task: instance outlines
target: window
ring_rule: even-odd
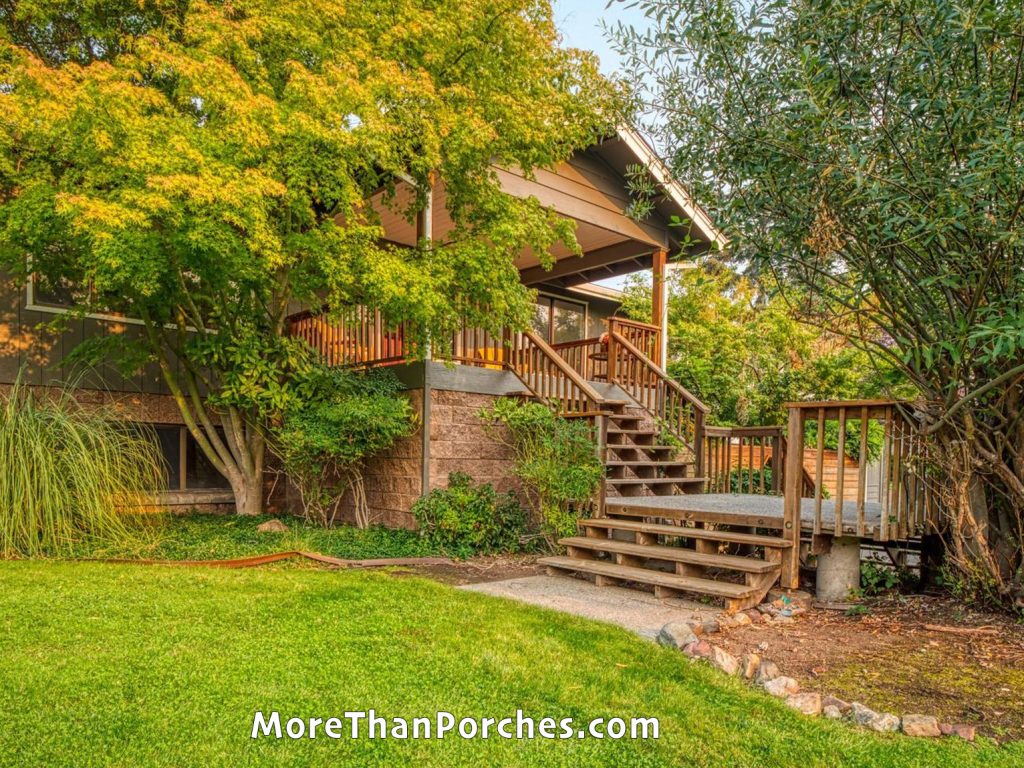
[[[534,330],[549,343],[555,344],[585,339],[587,312],[586,304],[566,300],[542,295],[538,297],[533,323]]]
[[[46,280],[34,272],[27,285],[27,309],[59,314],[84,305],[93,305],[85,315],[92,318],[115,321],[125,323],[142,324],[141,320],[102,306],[98,306],[96,291],[92,284],[85,284],[62,278],[56,281]]]
[[[206,457],[186,427],[182,426],[158,425],[153,427],[164,462],[168,490],[195,490],[226,489],[230,487],[227,481],[213,466]],[[224,431],[217,429],[219,437],[224,440]]]

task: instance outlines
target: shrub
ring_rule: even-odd
[[[75,544],[87,540],[115,543],[131,538],[131,516],[123,513],[156,504],[156,495],[164,482],[164,470],[155,439],[145,428],[116,421],[105,409],[83,410],[68,392],[61,392],[49,399],[39,399],[18,382],[6,397],[0,396],[0,542],[0,554],[6,557],[46,554],[70,554]]]
[[[494,436],[510,446],[515,453],[514,472],[521,480],[541,530],[552,546],[556,538],[574,533],[577,517],[598,491],[604,472],[589,423],[579,420],[569,420],[556,415],[545,405],[507,398],[498,400],[479,414],[491,425]],[[493,429],[499,425],[507,429]]]
[[[449,475],[447,488],[433,490],[416,501],[412,509],[423,536],[432,544],[453,555],[464,557],[477,553],[512,552],[520,548],[526,525],[526,514],[512,492],[500,496],[490,484],[474,485],[471,476],[456,472]]]
[[[273,433],[272,449],[281,460],[286,473],[295,483],[301,496],[306,520],[321,525],[332,523],[344,493],[350,488],[355,492],[357,526],[367,528],[369,522],[362,481],[363,459],[385,450],[413,432],[415,425],[414,415],[408,400],[399,394],[400,383],[391,372],[381,369],[358,372],[347,369],[317,366],[299,386],[300,397],[295,398]]]

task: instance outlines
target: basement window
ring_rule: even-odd
[[[165,467],[168,490],[225,490],[230,488],[226,479],[221,475],[207,458],[186,427],[175,425],[153,425]],[[223,440],[225,435],[222,430],[217,429],[218,436]]]

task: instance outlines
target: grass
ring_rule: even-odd
[[[258,525],[272,518],[198,513],[185,515],[153,514],[140,516],[139,525],[132,525],[137,535],[120,543],[112,544],[84,540],[78,543],[73,552],[75,558],[110,558],[183,560],[224,559],[237,558],[287,550],[313,551],[332,556],[351,559],[430,556],[440,553],[416,532],[375,527],[363,530],[350,526],[340,526],[330,529],[305,525],[300,518],[282,518],[289,529],[286,533],[258,533]]]
[[[0,765],[153,766],[207,765],[458,766],[802,766],[1016,766],[1024,763],[1024,748],[868,734],[843,725],[806,719],[737,681],[609,626],[457,590],[430,581],[381,573],[273,569],[226,571],[100,564],[23,561],[0,563]],[[656,716],[662,720],[658,741],[488,741],[250,740],[254,710],[279,710],[283,716],[324,717],[371,708],[391,716],[428,716],[443,709],[461,716],[503,716],[519,708],[536,717]]]

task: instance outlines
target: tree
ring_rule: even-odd
[[[921,393],[914,414],[940,454],[952,557],[967,582],[996,600],[1024,605],[1024,524],[1024,254],[1021,219],[1024,202],[1024,124],[1020,94],[1024,83],[1024,20],[1018,4],[991,0],[951,3],[944,0],[756,0],[752,3],[727,0],[640,1],[653,23],[644,32],[621,27],[616,31],[675,169],[733,238],[734,255],[798,292],[804,317],[824,325],[840,323],[859,346],[897,366]]]
[[[512,257],[527,247],[542,255],[559,239],[576,249],[572,226],[532,200],[517,200],[500,192],[491,162],[531,169],[555,164],[606,131],[618,101],[589,54],[558,47],[549,6],[541,0],[379,0],[306,2],[165,0],[35,0],[0,7],[0,143],[0,267],[25,276],[31,270],[48,282],[81,286],[79,312],[102,309],[143,319],[147,336],[139,349],[121,351],[126,366],[156,359],[196,442],[232,486],[240,514],[260,511],[266,420],[287,408],[294,374],[310,365],[306,348],[287,336],[287,314],[295,305],[378,308],[422,338],[442,339],[462,317],[485,328],[527,323],[531,295],[520,285]],[[409,179],[418,192],[408,204],[391,203],[411,219],[421,207],[431,178],[442,186],[455,227],[443,242],[402,249],[382,242],[380,225],[366,200],[376,190],[394,191],[399,179]]]
[[[713,257],[670,272],[668,290],[668,372],[710,407],[709,421],[721,425],[757,426],[785,424],[788,414],[783,403],[799,400],[855,399],[879,397],[896,389],[907,391],[899,375],[883,363],[879,366],[841,334],[804,323],[776,287],[740,274]],[[649,321],[651,310],[650,280],[638,274],[627,283],[623,296],[624,312],[638,320]]]

